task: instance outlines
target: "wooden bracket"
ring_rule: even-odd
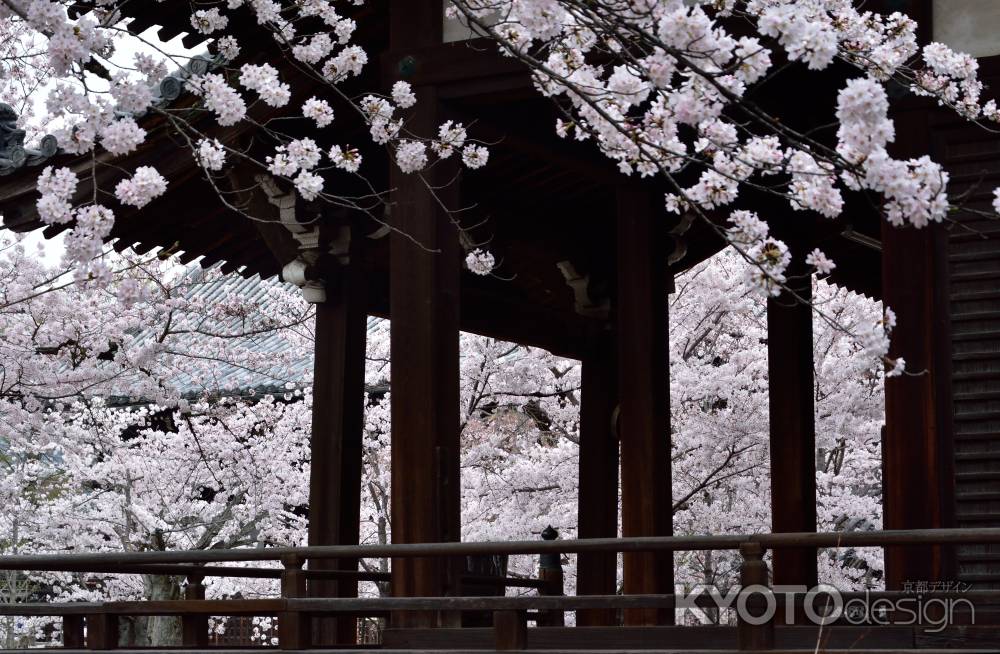
[[[347,225],[339,225],[333,235],[327,234],[318,214],[313,221],[301,221],[299,214],[300,207],[294,191],[283,192],[273,177],[266,175],[257,175],[256,180],[267,195],[270,203],[278,208],[280,222],[291,234],[298,245],[298,255],[282,268],[282,279],[299,287],[305,299],[311,303],[322,303],[328,299],[322,269],[331,255],[343,266],[350,262],[351,227]]]
[[[606,319],[610,311],[610,302],[608,298],[598,299],[593,297],[590,292],[591,280],[590,275],[581,275],[570,261],[561,261],[556,264],[565,279],[567,284],[574,291],[575,307],[576,313],[582,316]]]

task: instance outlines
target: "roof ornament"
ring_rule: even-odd
[[[225,59],[220,56],[216,56],[196,55],[190,59],[185,69],[187,77],[193,77],[205,75],[222,63]]]
[[[24,147],[26,132],[17,126],[18,116],[13,107],[8,104],[0,103],[0,175],[8,174],[26,165],[35,165],[44,161],[57,153],[58,147],[55,137],[51,135],[47,135],[42,138],[37,149]]]
[[[153,100],[153,105],[159,107],[165,107],[180,97],[184,92],[186,84],[191,78],[203,76],[215,69],[225,61],[221,56],[196,55],[191,58],[186,65],[160,80],[157,88],[158,96]]]
[[[158,104],[167,104],[179,98],[182,93],[184,85],[184,80],[175,76],[167,76],[160,81],[159,86],[159,100]]]
[[[18,127],[18,114],[13,107],[5,103],[0,103],[0,176],[10,174],[24,166],[36,166],[59,153],[57,138],[52,135],[44,135],[36,148],[25,148],[24,143],[26,131]],[[183,94],[186,85],[190,78],[204,75],[217,68],[223,61],[222,56],[196,55],[183,67],[161,80],[156,87],[157,96],[153,101],[154,106],[164,107],[176,100]]]

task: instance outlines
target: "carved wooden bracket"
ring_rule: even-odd
[[[327,298],[325,285],[321,272],[322,264],[332,255],[343,266],[350,262],[349,254],[351,234],[350,226],[344,225],[337,226],[335,235],[325,231],[318,215],[311,221],[300,220],[297,197],[294,191],[282,192],[272,176],[258,175],[256,179],[272,204],[278,208],[280,222],[291,234],[298,244],[298,256],[283,267],[281,275],[284,280],[299,287],[305,300],[311,303],[325,302]]]
[[[673,244],[673,248],[667,260],[668,264],[672,265],[680,261],[687,254],[687,241],[683,236],[689,229],[695,217],[694,213],[685,213],[680,218],[678,222],[669,231],[670,238]]]
[[[608,298],[598,299],[593,297],[590,292],[590,275],[582,276],[570,261],[563,261],[556,264],[565,279],[567,284],[574,291],[575,305],[575,311],[580,315],[588,317],[607,318],[610,310],[610,302]]]

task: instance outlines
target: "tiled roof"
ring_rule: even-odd
[[[58,146],[55,136],[47,135],[41,139],[37,149],[25,148],[24,143],[26,131],[17,127],[18,116],[13,107],[4,103],[0,103],[0,175],[7,175],[23,167],[38,165],[58,153]]]
[[[213,366],[210,385],[183,370],[169,381],[185,397],[192,399],[207,395],[239,396],[287,393],[289,385],[297,389],[312,384],[314,354],[310,343],[297,341],[281,330],[277,329],[232,340],[232,346],[256,355],[274,355],[274,360],[281,362],[272,370],[257,368],[221,361]],[[192,264],[185,273],[185,300],[197,302],[223,302],[228,297],[238,296],[242,301],[265,313],[276,298],[274,291],[286,283],[275,278],[263,279],[256,276],[249,278],[232,275],[213,276],[213,269],[205,270]],[[225,322],[212,324],[212,330],[221,333],[239,333],[244,326],[242,317],[234,316]],[[188,344],[194,350],[197,340],[207,337],[196,333],[176,335],[171,349],[182,350]],[[133,335],[133,348],[156,338],[157,330],[149,329]],[[386,324],[382,319],[371,317],[368,322],[369,333],[385,328]],[[302,329],[314,329],[310,320]],[[184,325],[174,325],[180,330]]]

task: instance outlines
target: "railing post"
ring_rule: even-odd
[[[106,613],[96,613],[86,616],[87,633],[86,637],[87,647],[92,650],[112,650],[117,648],[119,643],[119,621],[117,615]]]
[[[539,556],[539,566],[538,575],[540,580],[546,582],[544,587],[539,589],[539,594],[546,596],[564,596],[564,583],[561,557],[560,553],[544,553]],[[563,611],[552,610],[554,611],[539,612],[538,626],[565,626],[565,615]],[[549,525],[541,534],[543,540],[552,541],[559,537],[558,531]]]
[[[516,650],[523,650],[527,648],[527,617],[525,611],[517,610],[502,610],[493,612],[493,621],[495,640],[495,649],[499,651]]]
[[[310,646],[311,624],[308,614],[291,611],[286,611],[278,614],[279,647],[284,650],[291,649],[304,649]],[[303,569],[304,561],[302,557],[293,555],[282,559],[284,567],[281,579],[281,596],[285,599],[306,597],[306,577]]]
[[[66,615],[62,617],[63,648],[69,648],[80,649],[84,647],[84,619],[82,615]]]
[[[187,647],[207,647],[209,639],[209,616],[197,614],[182,615],[182,644]],[[190,574],[187,579],[184,596],[186,600],[205,600],[204,575]]]
[[[751,542],[739,546],[743,560],[740,571],[741,591],[737,604],[738,612],[738,646],[740,650],[769,650],[774,648],[774,613],[776,609],[773,593],[770,596],[772,600],[769,606],[765,593],[770,594],[768,568],[763,559],[764,549],[760,544]]]

